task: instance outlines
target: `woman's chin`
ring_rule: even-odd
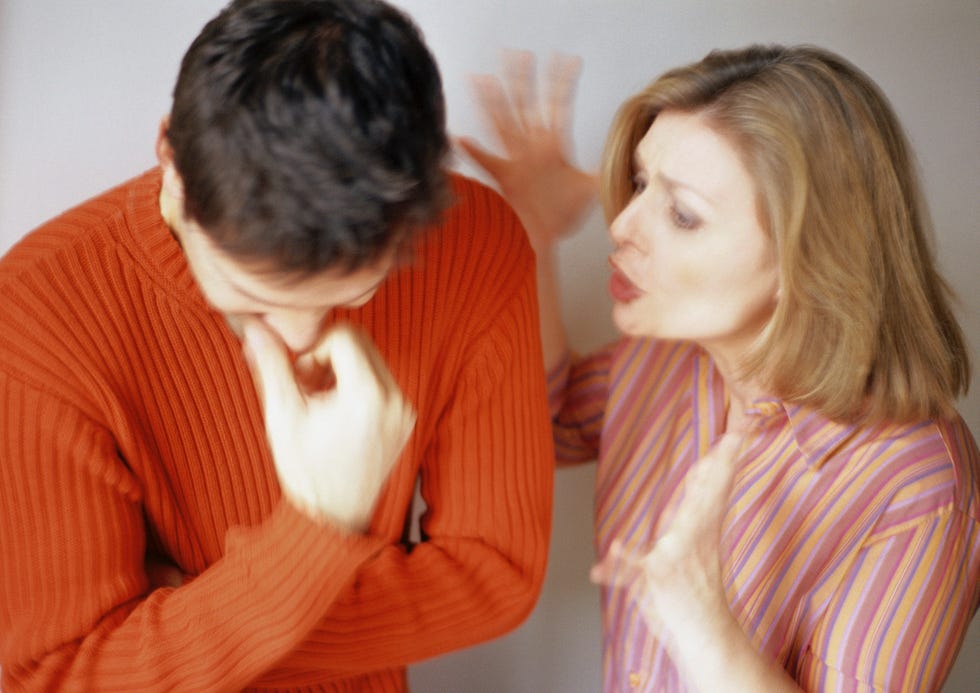
[[[618,331],[624,335],[632,337],[637,337],[648,336],[643,328],[642,322],[637,314],[636,301],[622,302],[618,301],[614,303],[612,311],[612,319],[614,324]]]

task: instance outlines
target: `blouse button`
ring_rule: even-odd
[[[628,681],[631,688],[638,688],[641,682],[641,678],[640,674],[635,672],[631,672],[628,677]]]

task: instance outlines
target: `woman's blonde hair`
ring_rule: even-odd
[[[746,375],[761,376],[776,397],[816,409],[831,419],[854,422],[911,421],[951,414],[954,400],[968,389],[971,368],[964,340],[950,306],[951,291],[938,272],[931,245],[931,230],[909,146],[890,104],[870,78],[841,57],[816,47],[750,47],[742,50],[713,52],[698,63],[669,71],[622,105],[608,138],[602,172],[604,212],[610,222],[633,197],[633,157],[637,144],[662,110],[697,113],[736,147],[755,182],[760,220],[775,244],[780,270],[780,289],[774,315],[745,363]]]

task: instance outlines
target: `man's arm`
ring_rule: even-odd
[[[501,300],[492,312],[467,304],[483,322],[477,326],[452,323],[452,343],[463,366],[453,370],[450,401],[426,415],[425,441],[411,440],[421,464],[422,490],[429,508],[423,522],[423,541],[417,546],[393,545],[379,534],[344,531],[329,521],[313,521],[286,499],[259,525],[229,531],[223,557],[182,587],[150,590],[144,567],[146,532],[142,507],[147,492],[120,457],[112,432],[71,403],[9,375],[0,376],[0,530],[5,555],[0,570],[0,624],[4,690],[49,689],[60,685],[99,689],[242,689],[279,662],[283,666],[261,680],[295,683],[305,670],[313,681],[388,668],[482,640],[510,629],[530,612],[543,579],[550,522],[552,459],[536,323],[532,261],[523,239],[520,252],[488,270],[495,281],[483,293]],[[519,237],[513,217],[495,197],[490,223],[513,245]]]
[[[284,501],[262,525],[229,533],[224,558],[181,588],[148,591],[144,566],[145,530],[141,507],[143,490],[125,466],[109,433],[68,404],[0,372],[0,541],[5,552],[0,567],[3,690],[49,690],[60,687],[93,690],[217,690],[242,688],[290,651],[309,631],[352,578],[357,565],[379,550],[380,540],[351,534],[312,522]]]
[[[450,391],[444,407],[433,409],[431,402],[417,402],[419,419],[409,453],[420,459],[421,491],[427,507],[421,522],[421,542],[414,545],[391,544],[359,568],[356,581],[339,598],[322,623],[281,667],[258,683],[267,686],[284,680],[284,671],[307,671],[336,679],[398,666],[454,650],[503,634],[521,622],[532,610],[544,578],[550,523],[554,463],[537,324],[533,259],[515,217],[496,195],[482,188],[460,190],[460,227],[471,228],[467,211],[478,207],[494,250],[477,254],[471,266],[450,251],[438,258],[424,257],[428,265],[457,263],[442,276],[467,276],[480,291],[461,297],[451,289],[439,305],[444,311],[458,297],[465,308],[448,326],[449,353],[438,364],[444,371],[430,382],[445,382]],[[427,325],[412,327],[413,339],[428,339],[419,335]],[[406,483],[398,477],[392,486]]]

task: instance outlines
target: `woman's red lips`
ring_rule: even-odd
[[[631,302],[640,296],[642,292],[610,261],[612,272],[609,282],[609,293],[615,301],[625,303]]]

